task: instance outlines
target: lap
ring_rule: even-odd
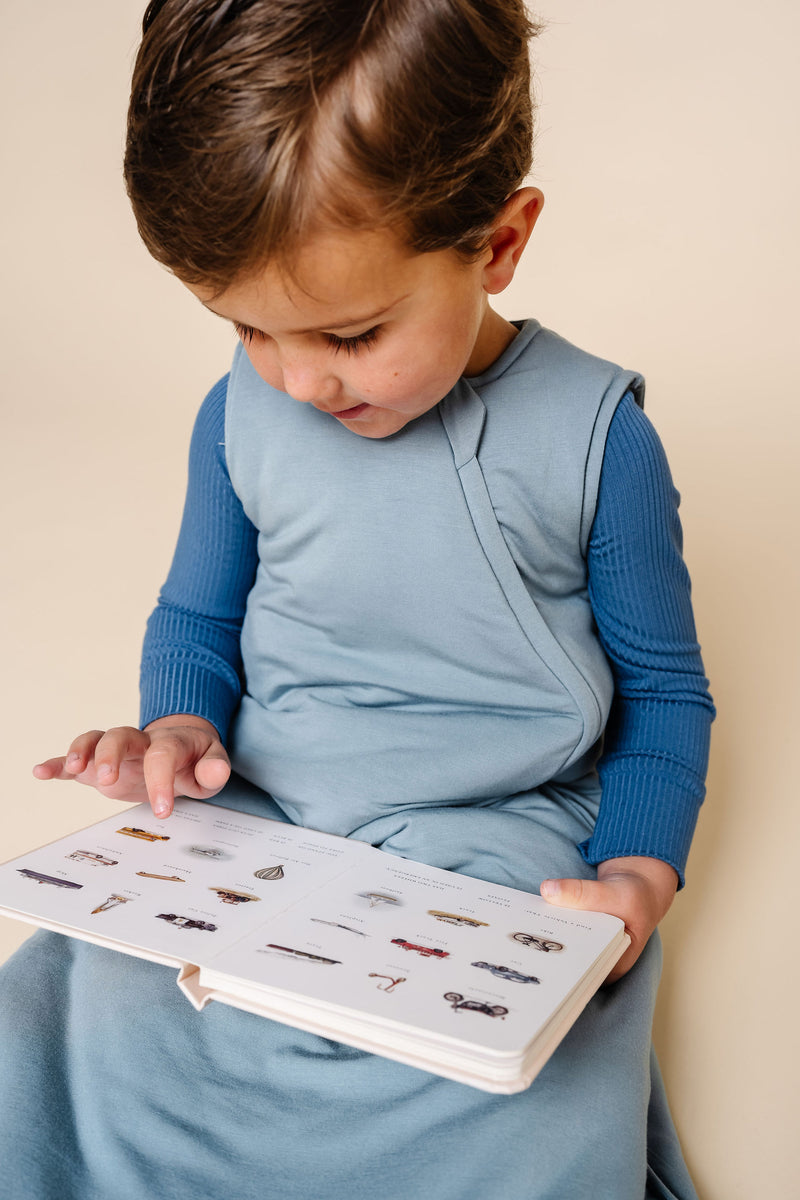
[[[682,1164],[665,1107],[651,1105],[650,1025],[659,969],[659,946],[655,939],[627,977],[597,995],[530,1089],[515,1096],[494,1096],[216,1003],[197,1014],[176,988],[175,970],[44,932],[26,943],[0,974],[6,1096],[0,1152],[12,1193],[47,1200],[141,1200],[141,1196],[215,1200],[225,1194],[255,1200],[276,1189],[290,1200],[308,1200],[323,1188],[330,1200],[409,1200],[425,1190],[443,1200],[503,1200],[512,1195],[523,1200],[640,1200],[645,1194],[648,1138],[659,1147],[658,1175],[679,1178]],[[566,814],[545,806],[540,819],[511,805],[502,815],[491,809],[417,811],[371,833],[388,849],[504,883],[534,888],[542,875],[581,863],[574,836],[585,822],[566,804]],[[664,1196],[694,1197],[688,1182]]]

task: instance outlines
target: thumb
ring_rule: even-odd
[[[569,908],[595,910],[602,907],[604,884],[597,881],[574,878],[544,880],[540,886],[540,895],[549,903]]]
[[[231,770],[229,758],[221,742],[215,741],[195,765],[195,777],[200,786],[206,789],[215,791],[221,789],[228,780]]]

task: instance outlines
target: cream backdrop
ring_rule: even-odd
[[[794,324],[799,269],[796,232],[798,6],[786,0],[766,0],[756,7],[719,0],[681,0],[669,5],[630,0],[541,0],[549,28],[537,48],[541,106],[535,179],[547,194],[547,206],[517,281],[500,302],[505,315],[535,315],[584,347],[642,370],[648,378],[648,410],[664,438],[679,487],[699,628],[718,708],[708,795],[689,864],[688,883],[664,925],[667,958],[655,1033],[679,1129],[703,1200],[786,1200],[796,1192],[797,960],[792,882],[798,836],[793,758],[797,735],[798,360]],[[79,730],[136,720],[137,661],[143,625],[169,562],[181,509],[187,444],[194,413],[207,387],[227,369],[234,336],[149,260],[138,240],[119,176],[127,86],[143,0],[48,0],[13,6],[6,0],[3,16],[3,303],[4,553],[4,858],[98,818],[114,806],[77,785],[34,782],[29,764],[63,748]],[[2,920],[0,953],[11,953],[26,927]]]

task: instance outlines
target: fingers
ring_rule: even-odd
[[[172,810],[175,794],[181,794],[197,799],[206,799],[219,792],[230,776],[230,762],[213,726],[206,721],[188,717],[187,723],[155,722],[144,731],[128,726],[114,728],[106,732],[93,730],[81,735],[72,742],[66,755],[49,759],[34,766],[33,773],[39,779],[70,779],[96,788],[104,795],[112,799],[137,802],[148,801],[157,817],[167,817]]]
[[[620,918],[630,939],[630,944],[607,976],[605,983],[613,983],[627,973],[641,953],[656,923],[647,910],[641,903],[641,898],[631,889],[626,881],[610,882],[567,878],[543,881],[540,890],[542,897],[549,902],[565,908],[603,912]]]
[[[153,812],[158,817],[167,817],[172,810],[176,793],[204,800],[219,791],[229,778],[230,764],[224,748],[215,736],[210,736],[206,729],[193,726],[164,726],[150,731],[150,746],[143,761],[144,781]]]
[[[102,735],[95,745],[93,759],[95,778],[95,786],[102,788],[112,787],[119,782],[122,768],[142,759],[149,745],[150,737],[133,727],[125,726],[112,729]],[[67,757],[67,770],[71,770],[71,759],[73,754],[81,755],[81,750],[73,744]]]
[[[553,879],[543,881],[540,888],[540,895],[550,903],[557,904],[563,907],[583,909],[591,909],[596,907],[602,892],[602,886],[594,881],[575,878]]]
[[[173,808],[175,793],[175,783],[178,772],[184,767],[186,760],[186,746],[177,730],[161,736],[152,742],[144,759],[143,766],[144,780],[148,797],[155,817],[162,818],[169,816]]]
[[[230,777],[231,769],[229,758],[223,746],[219,742],[215,742],[197,764],[195,768],[195,777],[199,785],[205,790],[215,793],[223,787]]]
[[[103,735],[103,731],[93,730],[81,735],[72,742],[66,755],[52,758],[35,765],[33,769],[34,776],[39,779],[72,779],[83,771],[92,759],[95,747]]]
[[[70,779],[73,777],[65,771],[65,756],[49,759],[37,764],[33,768],[33,774],[36,778],[41,780],[60,779]]]
[[[36,778],[45,779],[77,780],[99,788],[113,785],[118,781],[121,763],[127,759],[142,755],[148,743],[148,738],[138,730],[131,727],[120,727],[108,731],[92,730],[80,735],[73,740],[66,755],[48,759],[32,768]]]

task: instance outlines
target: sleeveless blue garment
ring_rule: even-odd
[[[366,840],[394,853],[532,891],[548,876],[592,876],[578,848],[592,833],[600,798],[594,763],[611,700],[613,682],[592,622],[584,556],[593,517],[606,434],[618,401],[639,379],[575,349],[530,321],[497,365],[477,382],[462,381],[438,407],[387,440],[360,439],[308,405],[295,404],[257,378],[243,352],[237,355],[228,392],[226,450],[232,483],[259,533],[259,564],[241,637],[247,691],[231,732],[232,757],[238,775],[219,802]],[[10,1195],[82,1200],[314,1198],[407,1200],[427,1193],[441,1200],[632,1200],[694,1197],[649,1046],[660,954],[657,936],[624,979],[599,993],[529,1090],[511,1097],[491,1095],[215,1004],[196,1014],[176,989],[174,971],[51,935],[36,935],[5,969],[14,1041],[6,1074],[13,1133],[1,1152]]]

